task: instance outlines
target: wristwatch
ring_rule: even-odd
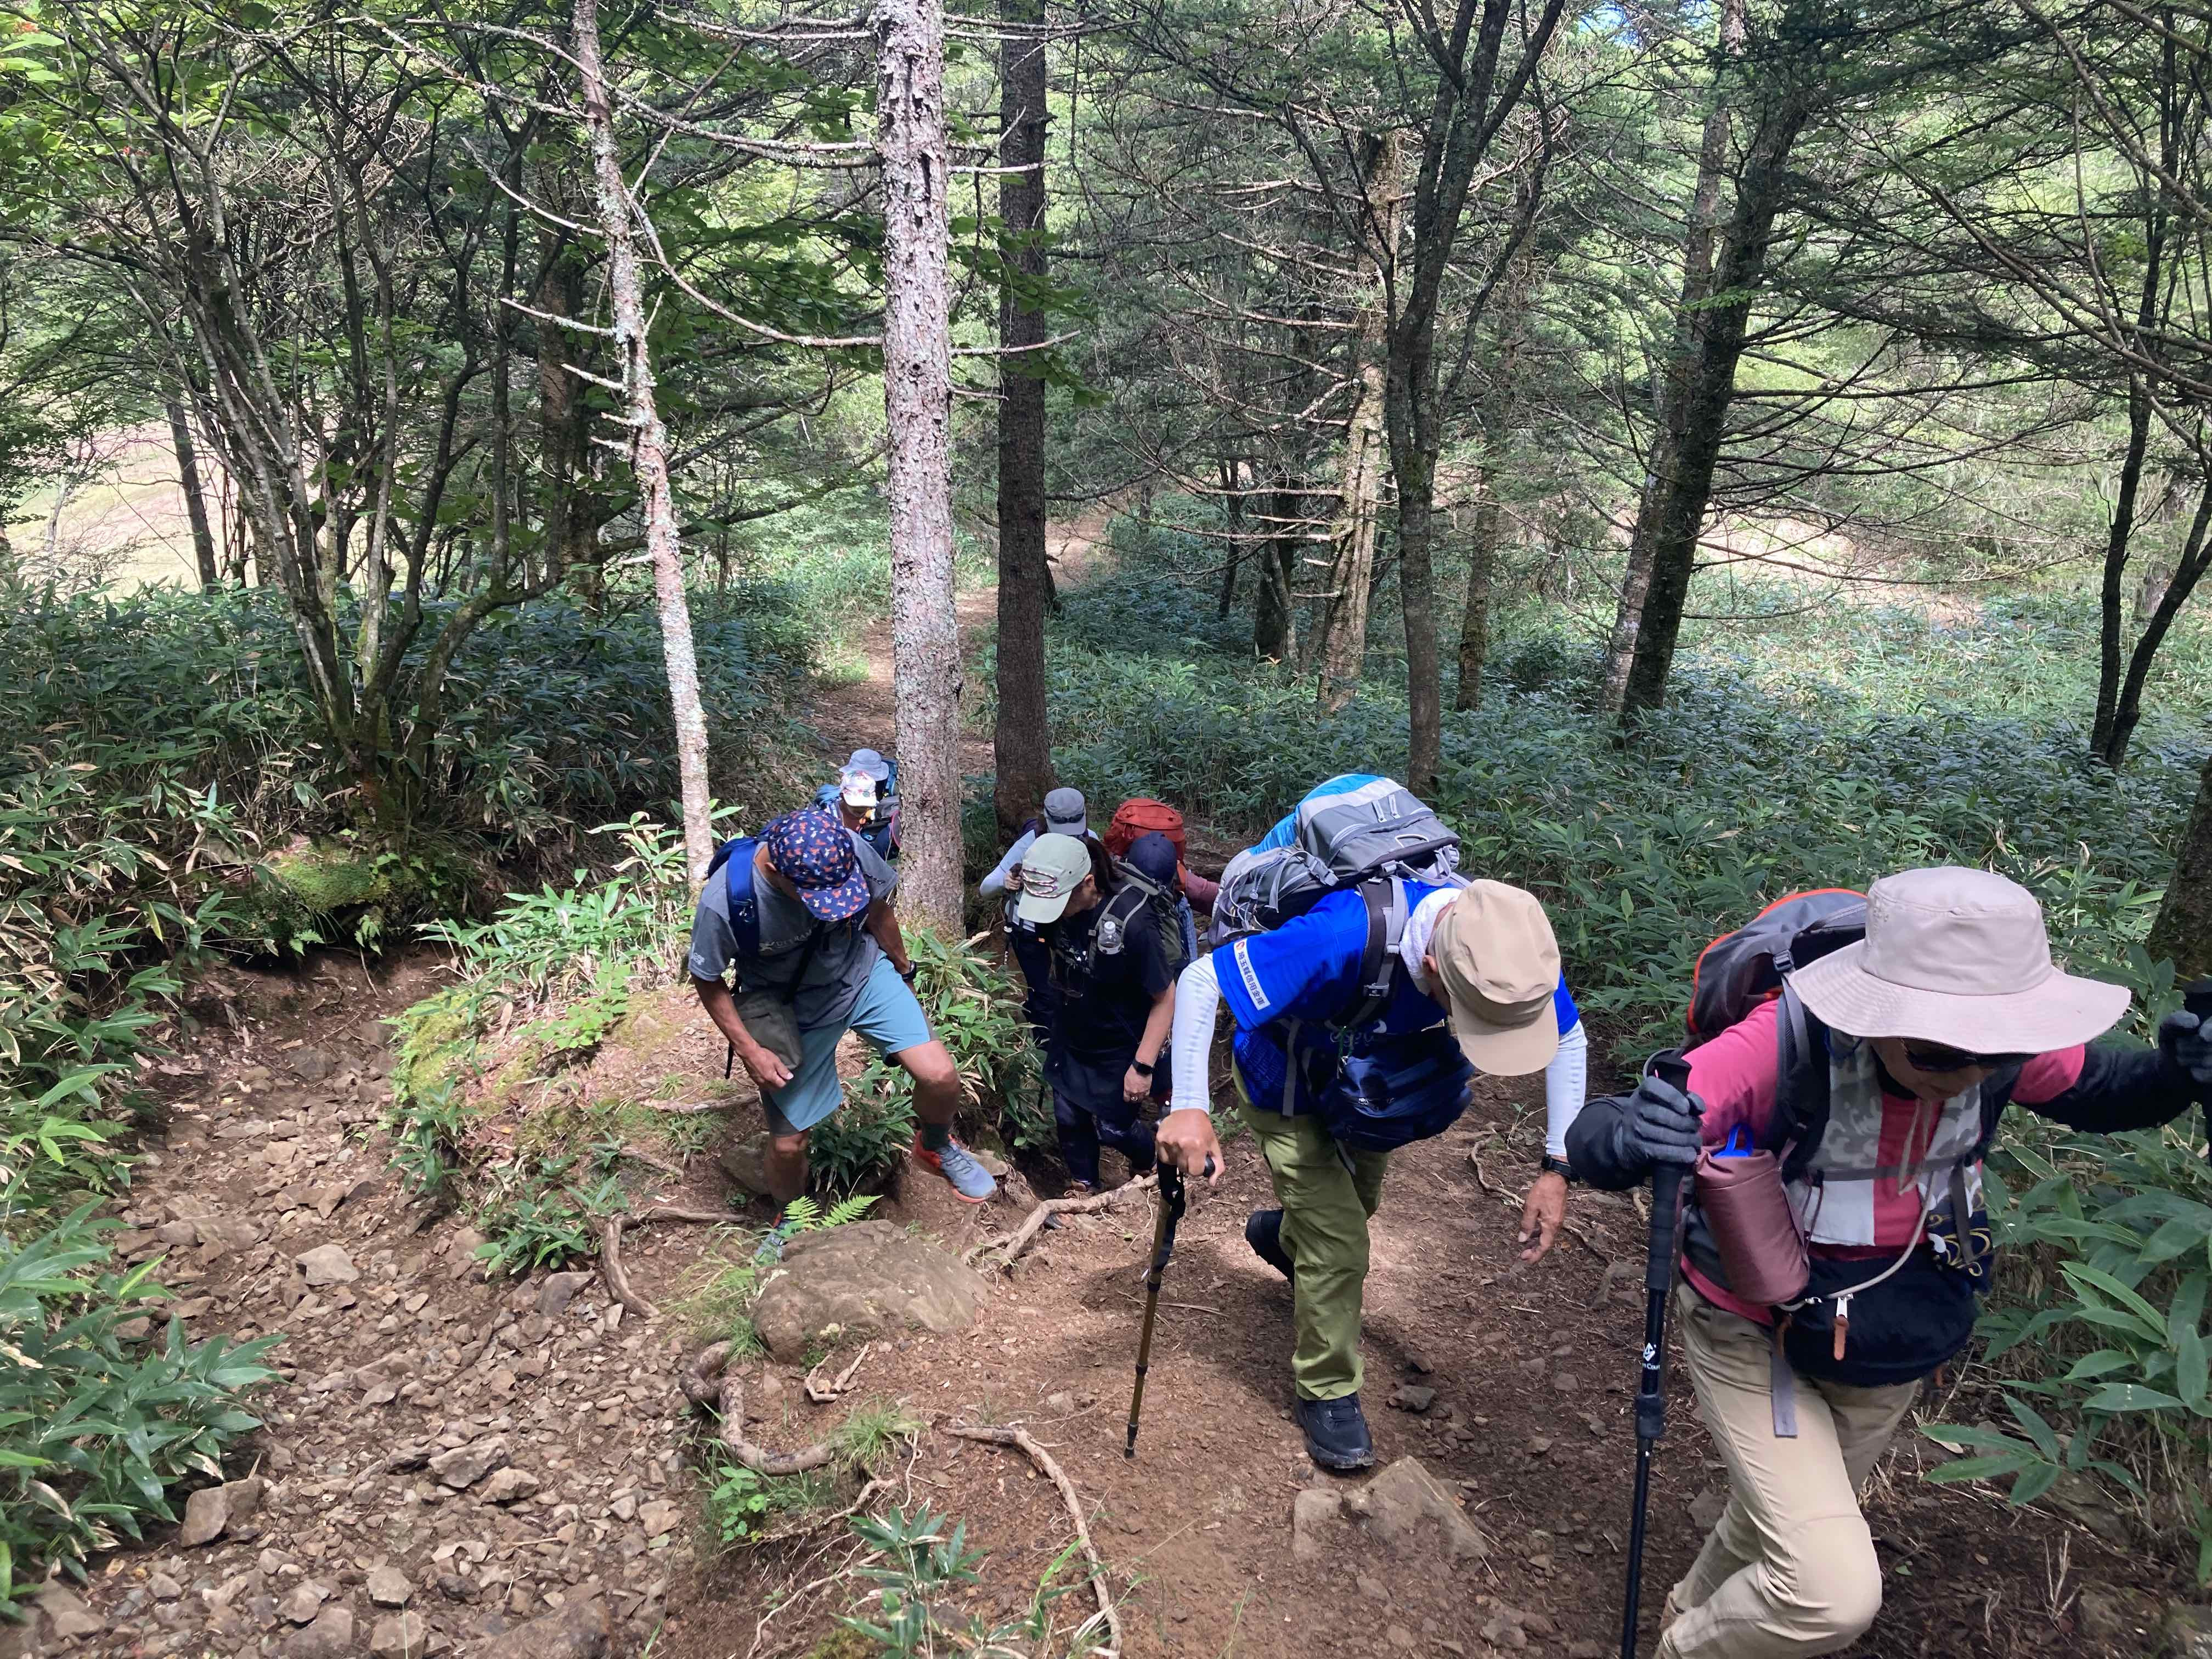
[[[1539,1170],[1540,1174],[1557,1174],[1571,1184],[1577,1183],[1578,1178],[1571,1165],[1565,1159],[1553,1156],[1547,1152],[1540,1158]]]
[[[1141,1076],[1149,1079],[1155,1074],[1155,1065],[1133,1060],[1130,1068]]]
[[[918,969],[911,963],[904,969],[897,970],[902,980],[910,986],[915,983]]]

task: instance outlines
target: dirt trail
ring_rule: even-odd
[[[332,956],[292,974],[227,973],[202,993],[224,1015],[155,1074],[166,1115],[124,1214],[134,1260],[163,1252],[192,1332],[283,1333],[285,1378],[258,1406],[268,1424],[231,1473],[262,1480],[259,1508],[204,1545],[171,1535],[100,1562],[74,1638],[0,1628],[0,1652],[315,1656],[509,1653],[500,1633],[605,1599],[621,1654],[692,1659],[774,1654],[852,1659],[876,1650],[833,1625],[860,1592],[849,1581],[809,1592],[858,1554],[842,1527],[766,1549],[719,1554],[700,1528],[692,1419],[675,1380],[692,1337],[675,1314],[627,1318],[588,1272],[485,1284],[465,1223],[403,1189],[373,1121],[386,1095],[386,1017],[443,981],[434,959],[404,959],[374,973]],[[1017,1455],[951,1438],[945,1424],[1022,1422],[1054,1453],[1082,1497],[1134,1656],[1530,1655],[1589,1659],[1613,1651],[1632,1434],[1627,1413],[1641,1305],[1641,1222],[1627,1200],[1577,1194],[1572,1238],[1533,1268],[1517,1262],[1513,1225],[1541,1122],[1540,1080],[1484,1081],[1460,1127],[1398,1155],[1372,1234],[1364,1395],[1382,1460],[1419,1456],[1486,1534],[1487,1554],[1460,1564],[1374,1552],[1304,1560],[1292,1551],[1293,1501],[1328,1480],[1307,1462],[1287,1408],[1288,1290],[1243,1243],[1243,1218],[1268,1193],[1249,1139],[1231,1140],[1224,1190],[1195,1197],[1167,1281],[1138,1458],[1121,1455],[1151,1217],[1146,1199],[1045,1234],[965,1331],[882,1345],[864,1363],[853,1397],[899,1398],[931,1425],[891,1474],[898,1502],[957,1517],[988,1559],[956,1607],[991,1621],[1016,1615],[1070,1536],[1060,1499]],[[1871,1499],[1891,1601],[1859,1656],[2008,1656],[2099,1652],[2069,1612],[2082,1583],[2140,1583],[2147,1573],[2077,1527],[1911,1476],[1925,1443],[1907,1436]],[[1647,1616],[1693,1551],[1717,1478],[1679,1376],[1656,1485]],[[807,1404],[799,1368],[748,1362],[756,1435],[789,1446],[825,1433],[846,1407]],[[1018,1224],[1024,1187],[976,1213],[912,1179],[886,1213],[957,1248]],[[634,1229],[624,1249],[637,1289],[665,1310],[715,1239],[703,1228]],[[814,718],[835,748],[890,741],[888,666],[872,657],[869,680],[823,690]],[[720,1074],[720,1047],[680,994],[666,994],[667,1036],[649,1063],[701,1080]],[[635,1194],[719,1210],[729,1191],[711,1156],[697,1156]],[[1062,538],[1064,580],[1103,532],[1102,512]],[[963,629],[988,627],[990,593],[962,596]],[[757,1127],[750,1109],[709,1115],[732,1140]]]

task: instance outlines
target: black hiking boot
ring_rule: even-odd
[[[1295,1410],[1309,1455],[1317,1466],[1334,1472],[1346,1473],[1371,1468],[1375,1461],[1372,1443],[1357,1394],[1328,1401],[1297,1400]]]
[[[1254,1211],[1249,1218],[1244,1233],[1249,1245],[1261,1259],[1288,1279],[1295,1280],[1295,1264],[1282,1245],[1280,1237],[1283,1211],[1275,1209]]]

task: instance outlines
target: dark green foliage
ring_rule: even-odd
[[[56,1560],[81,1577],[87,1553],[142,1538],[146,1523],[176,1520],[171,1492],[186,1479],[222,1479],[219,1460],[230,1443],[259,1425],[235,1405],[238,1395],[274,1376],[262,1362],[276,1337],[236,1345],[219,1337],[189,1343],[175,1318],[151,1341],[125,1335],[126,1321],[159,1319],[164,1291],[153,1279],[154,1264],[117,1273],[107,1234],[118,1224],[94,1219],[86,1206],[40,1231],[19,1231],[21,1181],[8,1181],[0,1192],[0,1612],[34,1589],[46,1562]]]

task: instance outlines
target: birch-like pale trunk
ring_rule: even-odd
[[[1333,556],[1318,658],[1317,705],[1322,713],[1337,713],[1356,695],[1362,675],[1387,445],[1382,422],[1387,378],[1382,350],[1388,327],[1385,271],[1395,263],[1401,218],[1399,137],[1394,131],[1370,140],[1363,186],[1367,207],[1364,216],[1372,269],[1358,312],[1352,343],[1354,402],[1348,420]]]
[[[877,0],[871,22],[878,48],[878,139],[885,193],[885,295],[884,349],[892,582],[891,603],[896,730],[902,799],[902,884],[907,913],[956,938],[962,919],[959,744],[961,673],[954,595],[950,456],[949,161],[944,100],[944,13],[942,0]]]
[[[647,318],[632,217],[635,210],[621,167],[602,61],[596,0],[574,0],[574,49],[581,79],[586,129],[592,156],[597,209],[609,250],[608,279],[616,356],[622,368],[633,473],[641,495],[647,545],[653,570],[677,739],[687,869],[694,890],[704,883],[713,849],[707,737],[667,458],[665,429],[658,414],[647,339]]]

